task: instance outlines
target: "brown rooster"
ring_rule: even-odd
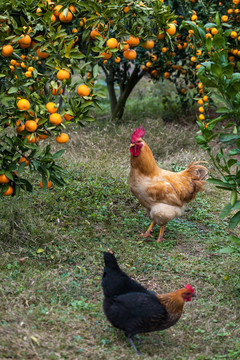
[[[176,173],[161,169],[157,165],[151,150],[142,138],[146,134],[142,126],[135,130],[131,136],[131,140],[130,151],[131,155],[130,162],[131,167],[129,179],[130,190],[138,199],[141,204],[145,207],[152,222],[146,233],[142,234],[145,238],[152,237],[151,233],[155,224],[161,225],[160,231],[157,242],[164,241],[163,235],[166,224],[171,220],[182,215],[185,209],[187,203],[194,199],[197,193],[202,190],[205,183],[206,176],[208,171],[207,168],[201,165],[201,161],[192,162],[185,170]]]
[[[179,290],[161,295],[148,290],[140,284],[133,280],[119,268],[117,261],[112,252],[104,252],[104,257],[105,265],[102,280],[102,286],[104,294],[103,308],[106,316],[111,324],[124,332],[127,338],[138,355],[139,353],[133,341],[135,335],[140,333],[157,331],[166,329],[174,325],[181,317],[183,310],[184,303],[189,301],[196,296],[194,291],[191,285],[187,285]]]

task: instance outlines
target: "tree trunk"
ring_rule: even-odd
[[[136,66],[130,77],[127,81],[126,85],[120,86],[120,95],[115,107],[113,111],[112,110],[111,118],[119,122],[122,119],[125,108],[126,102],[131,93],[133,89],[140,80],[144,74],[144,72],[138,73],[141,71],[139,67]]]
[[[140,69],[137,65],[132,72],[131,76],[128,79],[127,75],[128,69],[125,63],[124,66],[124,70],[122,80],[120,84],[120,95],[117,100],[116,92],[114,86],[116,80],[115,75],[113,70],[107,71],[103,65],[102,67],[105,74],[110,103],[111,109],[111,119],[116,121],[120,121],[122,119],[125,108],[126,102],[130,94],[135,86],[143,76],[144,72],[140,70]]]

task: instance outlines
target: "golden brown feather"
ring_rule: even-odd
[[[140,137],[135,136],[136,141],[132,142],[130,149],[131,155],[130,163],[131,167],[129,180],[130,190],[138,199],[141,204],[145,207],[152,222],[151,226],[144,235],[146,237],[151,237],[151,230],[156,223],[162,227],[157,241],[163,241],[163,236],[164,228],[167,223],[176,217],[181,216],[187,203],[193,200],[198,192],[202,190],[204,185],[208,170],[205,166],[201,165],[204,162],[198,161],[192,162],[185,170],[176,173],[159,168],[155,160],[151,150],[145,141]],[[138,128],[131,137],[136,133],[138,134],[139,130]]]

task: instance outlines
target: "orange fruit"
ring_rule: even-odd
[[[56,126],[59,126],[57,125],[61,124],[62,120],[62,118],[60,114],[58,113],[52,113],[49,118],[50,123]]]
[[[27,142],[30,143],[35,143],[39,141],[39,137],[35,135],[29,134],[31,135],[27,135]]]
[[[153,48],[154,46],[154,41],[152,40],[147,40],[140,45],[145,49],[149,50]]]
[[[238,35],[236,31],[232,31],[230,35],[232,37],[230,38],[236,39]]]
[[[204,113],[204,111],[205,111],[203,107],[201,107],[203,106],[199,107],[199,112]]]
[[[14,59],[13,58],[10,62],[10,64],[14,66],[15,64],[16,66],[17,61]]]
[[[11,180],[8,178],[7,177],[5,174],[1,174],[3,175],[0,175],[0,183],[4,184],[3,183],[5,184],[9,182]]]
[[[64,17],[63,13],[64,12],[60,13],[59,18],[60,21],[64,23],[68,23],[72,21],[73,17],[72,13],[70,12],[72,11],[68,11],[67,15],[65,16]]]
[[[69,115],[67,112],[64,116],[65,120],[67,121],[71,121],[74,117],[75,116]]]
[[[163,53],[166,53],[168,49],[165,47],[163,47],[162,50]]]
[[[13,52],[14,49],[13,49],[12,45],[4,45],[2,48],[1,54],[3,55],[1,56],[7,57],[11,56]]]
[[[71,75],[69,71],[64,69],[62,69],[58,71],[57,74],[57,78],[58,80],[62,80],[66,79],[66,80],[70,78],[70,74]]]
[[[218,32],[217,28],[211,28],[211,33],[214,35],[216,35]]]
[[[206,95],[203,97],[203,101],[206,102],[208,101],[208,96]]]
[[[149,61],[146,63],[146,67],[151,67],[152,65],[153,64]]]
[[[72,31],[73,35],[75,33],[79,33],[78,32],[77,28],[73,28]]]
[[[77,91],[78,95],[82,97],[85,96],[89,96],[91,91],[89,87],[86,85],[82,84],[78,86]]]
[[[60,89],[60,85],[57,89],[53,88],[52,91],[52,95],[59,95],[63,93],[63,89],[61,87]]]
[[[159,40],[163,40],[165,38],[165,34],[163,33],[159,33],[157,36],[157,37]]]
[[[32,75],[33,74],[29,71],[27,71],[23,74],[28,78],[30,78]]]
[[[58,107],[55,103],[51,102],[48,102],[45,106],[49,113],[52,114],[57,112],[58,108]]]
[[[123,9],[126,14],[130,9],[130,8],[131,7],[127,6]]]
[[[30,47],[31,43],[31,37],[28,35],[21,35],[21,38],[16,42],[19,43],[20,47],[22,48],[26,48]]]
[[[196,57],[194,56],[192,56],[190,60],[192,61],[190,62],[195,62],[196,61]]]
[[[169,28],[165,31],[170,35],[171,36],[175,35],[176,31],[176,25],[173,23],[168,24]]]
[[[123,54],[124,58],[128,60],[134,60],[136,58],[137,54],[135,50],[129,49],[123,52]]]
[[[47,189],[48,189],[52,187],[52,181],[48,181],[48,178],[47,181]],[[41,179],[40,183],[40,187],[43,188],[43,183]]]
[[[93,39],[96,39],[96,36],[101,36],[101,35],[98,31],[97,29],[93,29],[90,33],[90,37]]]
[[[76,8],[72,5],[70,5],[69,9],[72,13],[76,13]]]
[[[129,39],[126,40],[126,41],[130,46],[134,47],[138,46],[140,41],[138,37],[130,36]]]
[[[106,52],[104,52],[100,55],[102,55],[103,59],[107,60],[111,58],[112,57],[112,53]]]
[[[204,103],[202,98],[198,100],[198,104],[201,105],[205,104]]]
[[[18,133],[22,132],[25,128],[25,125],[23,124],[16,127],[16,132]]]
[[[196,55],[199,56],[203,53],[202,52],[199,48],[197,51],[196,49]]]
[[[51,22],[55,23],[57,19],[57,17],[53,14],[52,14],[50,19],[51,21]]]
[[[36,14],[39,16],[41,16],[42,12],[42,9],[38,7],[36,10]]]
[[[203,89],[203,84],[200,82],[198,85],[199,90],[200,89]]]
[[[22,99],[17,102],[17,106],[19,110],[29,110],[30,106],[30,102],[29,101],[25,99]]]
[[[37,56],[42,59],[44,59],[50,56],[49,55],[49,54],[44,51],[40,51],[40,49],[39,47],[36,51]],[[46,49],[47,48],[43,49],[46,50]]]
[[[19,160],[19,162],[20,164],[24,162],[25,160],[25,165],[26,167],[29,163],[29,162],[25,157],[21,157]]]
[[[106,47],[112,48],[110,49],[116,48],[118,47],[118,43],[117,39],[113,38],[109,38],[111,39],[108,39],[106,45],[108,46]]]
[[[121,51],[125,51],[129,49],[129,44],[125,42],[123,42],[122,45],[123,46],[121,50]]]
[[[38,134],[39,138],[43,140],[44,139],[48,138],[48,133],[46,132],[43,134]]]
[[[200,114],[199,117],[200,120],[204,120],[205,118],[206,117],[202,114]]]
[[[223,15],[221,18],[223,22],[227,22],[228,20],[228,16],[227,15]]]
[[[170,77],[170,73],[169,72],[165,72],[164,74],[164,78],[169,79]]]
[[[56,136],[56,141],[59,143],[65,143],[69,140],[69,136],[65,133],[61,133],[60,135]]]
[[[5,196],[9,196],[13,194],[13,189],[11,185],[10,187],[9,185],[8,190],[7,190],[2,194]]]
[[[119,63],[121,60],[121,58],[119,57],[117,57],[114,59],[116,63]]]
[[[191,20],[194,21],[198,19],[197,15],[195,13],[193,16],[192,14]]]
[[[59,17],[60,13],[59,11],[61,10],[63,6],[62,5],[58,5],[56,6],[55,6],[53,10],[53,14],[57,17]]]
[[[32,132],[36,131],[37,127],[37,123],[33,120],[27,120],[25,124],[25,128],[28,132]]]

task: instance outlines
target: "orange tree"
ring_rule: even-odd
[[[208,18],[208,21],[204,23],[196,19],[196,22],[187,21],[183,23],[184,27],[193,32],[193,48],[201,49],[204,61],[200,62],[198,66],[198,88],[199,96],[197,100],[199,104],[198,124],[200,128],[201,133],[195,137],[196,141],[203,149],[207,151],[219,175],[220,176],[207,180],[219,188],[231,192],[230,202],[226,204],[220,215],[221,219],[230,215],[229,228],[233,230],[240,222],[240,202],[238,199],[240,192],[240,163],[239,161],[240,151],[240,61],[239,40],[240,42],[239,20],[239,1],[233,0],[233,2],[227,4],[221,13],[217,12],[215,17]],[[218,148],[218,153],[212,152],[212,145],[213,139],[217,140]],[[219,116],[214,116],[208,111],[210,106],[216,108],[216,112]],[[239,239],[233,236],[233,240],[239,244]]]
[[[48,188],[54,183],[60,186],[64,184],[63,169],[56,163],[56,159],[62,155],[64,148],[53,154],[50,147],[52,136],[60,144],[67,142],[69,138],[65,129],[70,122],[74,121],[82,125],[88,121],[94,120],[89,113],[95,105],[99,105],[99,93],[94,92],[94,82],[98,76],[98,65],[104,59],[111,57],[118,61],[116,51],[124,49],[122,41],[130,36],[142,35],[146,38],[149,33],[149,24],[154,27],[156,36],[160,29],[168,29],[168,24],[173,18],[171,11],[160,2],[148,1],[131,4],[135,10],[130,17],[125,17],[128,8],[126,1],[99,1],[83,2],[63,0],[58,2],[29,0],[24,1],[16,0],[13,4],[6,0],[2,0],[0,7],[1,45],[0,106],[0,194],[6,195],[18,195],[21,189],[32,191],[32,186],[27,177],[27,170],[39,173],[42,178],[40,185],[44,188]],[[135,54],[134,50],[129,50],[127,54]]]

